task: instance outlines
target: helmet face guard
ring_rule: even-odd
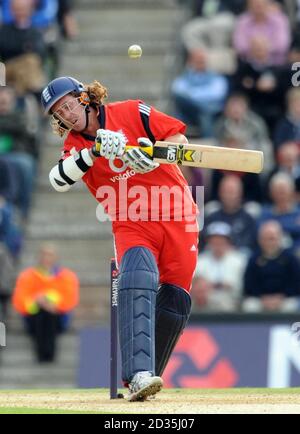
[[[59,106],[55,112],[51,112],[51,124],[53,131],[62,137],[66,133],[73,129],[79,118],[81,114],[88,111],[89,103],[89,96],[84,92],[72,100],[66,102]],[[66,112],[70,114],[74,114],[76,115],[73,122],[68,121],[64,116]],[[78,113],[77,108],[82,105],[82,113]]]
[[[42,92],[41,101],[45,114],[52,115],[51,125],[55,133],[62,136],[73,128],[75,124],[68,121],[59,113],[61,107],[54,113],[52,113],[52,108],[60,99],[69,94],[70,94],[76,97],[77,102],[74,106],[68,102],[68,106],[63,107],[71,112],[74,111],[79,105],[83,105],[86,113],[86,128],[88,124],[88,116],[90,99],[82,83],[71,77],[60,77],[50,82]]]
[[[60,77],[50,82],[45,88],[42,93],[41,98],[41,103],[45,114],[49,114],[54,104],[67,94],[72,93],[78,96],[84,93],[87,95],[84,87],[82,83],[75,79],[71,77]]]

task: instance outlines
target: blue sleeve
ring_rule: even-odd
[[[10,10],[10,0],[2,0],[1,9],[1,19],[3,24],[8,24],[12,23],[13,19]]]
[[[33,26],[41,28],[47,27],[52,24],[53,24],[57,21],[58,7],[58,1],[56,0],[41,0],[40,3],[40,7],[37,9],[32,18],[32,22]]]
[[[56,22],[58,10],[58,0],[40,0],[39,6],[33,15],[32,20],[32,25],[35,27],[42,28],[47,27],[52,24]],[[2,18],[2,22],[5,24],[9,24],[13,22],[13,18],[10,10],[10,6],[11,0],[2,0],[1,12]]]

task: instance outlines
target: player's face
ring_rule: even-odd
[[[65,126],[68,130],[72,130],[78,132],[83,131],[85,127],[86,122],[85,107],[80,102],[79,98],[70,95],[66,95],[66,96],[60,99],[57,103],[53,105],[52,110],[53,115],[54,119]]]

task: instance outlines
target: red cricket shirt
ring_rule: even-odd
[[[197,232],[187,234],[184,229],[187,221],[194,221],[197,210],[185,179],[177,165],[162,164],[156,169],[146,174],[137,174],[120,159],[110,161],[104,158],[97,158],[93,165],[82,178],[89,190],[102,205],[111,218],[116,241],[116,252],[119,263],[126,249],[136,245],[142,245],[151,249],[157,259],[163,281],[175,284],[189,290],[192,277],[196,263],[198,238]],[[161,112],[139,100],[130,100],[112,103],[100,107],[98,119],[100,128],[123,133],[130,145],[138,145],[137,139],[141,137],[148,137],[153,142],[181,133],[185,133],[185,124],[178,120]],[[85,148],[91,148],[96,138],[83,134],[70,132],[65,141],[63,151],[63,159]],[[175,192],[165,196],[159,194],[159,188]],[[170,255],[174,251],[175,244],[177,252],[172,261]],[[157,244],[158,238],[163,239],[165,244]],[[168,261],[163,263],[163,257],[167,258],[167,251],[169,256]],[[164,236],[162,231],[165,226]]]

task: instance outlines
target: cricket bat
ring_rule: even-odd
[[[263,169],[263,160],[264,162],[263,152],[259,151],[239,149],[197,144],[179,144],[171,142],[158,141],[152,146],[140,147],[140,149],[147,153],[156,162],[164,164],[177,164],[185,166],[214,169],[237,171],[243,172],[260,173]],[[126,146],[126,149],[130,149],[134,146]]]

